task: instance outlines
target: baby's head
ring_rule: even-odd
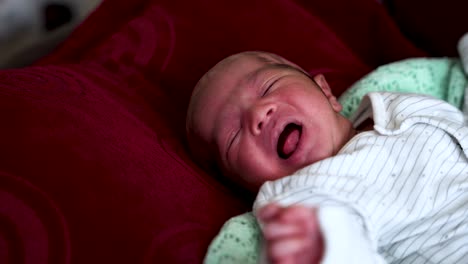
[[[351,123],[340,114],[341,106],[333,95],[329,86],[323,75],[310,76],[298,66],[277,55],[263,52],[245,52],[228,57],[217,64],[202,77],[194,89],[188,109],[186,125],[189,145],[195,159],[205,167],[217,167],[222,173],[242,186],[255,192],[263,182],[285,176],[311,163],[335,155],[354,133]]]

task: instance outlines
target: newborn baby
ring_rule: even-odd
[[[388,262],[409,263],[466,263],[468,259],[466,239],[468,230],[467,211],[468,193],[465,189],[468,182],[468,166],[465,150],[468,145],[468,130],[458,109],[442,101],[421,95],[388,93],[372,93],[368,95],[354,117],[350,121],[340,114],[341,107],[323,75],[310,76],[298,66],[276,55],[262,52],[247,52],[228,57],[205,74],[194,89],[187,115],[187,134],[191,150],[198,162],[207,169],[215,168],[241,186],[255,192],[261,187],[254,208],[265,238],[265,252],[268,260],[275,263],[384,263]]]

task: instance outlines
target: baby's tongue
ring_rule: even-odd
[[[278,141],[277,150],[278,153],[281,158],[286,159],[290,157],[296,149],[299,141],[301,132],[300,127],[300,126],[293,124],[288,124],[284,130],[281,134]]]

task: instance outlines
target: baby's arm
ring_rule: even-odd
[[[257,217],[263,224],[263,230],[266,246],[265,250],[270,263],[306,263],[311,264],[320,263],[323,253],[323,240],[317,220],[316,210],[308,207],[298,205],[287,207],[281,207],[277,204],[271,203],[261,208],[257,213]]]
[[[350,210],[340,206],[324,206],[313,208],[303,205],[294,205],[282,207],[275,203],[268,203],[264,206],[259,206],[255,213],[262,227],[264,238],[262,263],[296,263],[347,264],[380,264],[387,263],[377,251],[376,246],[372,242],[359,217]]]
[[[380,264],[386,262],[378,252],[379,231],[374,226],[363,210],[356,205],[336,195],[318,192],[313,184],[305,180],[311,176],[307,173],[301,174],[299,174],[276,181],[267,182],[260,188],[253,207],[253,212],[256,217],[265,237],[270,233],[266,228],[270,223],[278,222],[283,225],[293,222],[283,215],[291,214],[298,222],[297,226],[304,225],[301,235],[305,237],[311,235],[315,242],[308,242],[304,245],[316,244],[321,246],[318,254],[315,250],[314,256],[304,256],[310,258],[321,264]],[[275,249],[269,245],[273,241],[270,237],[266,239],[261,247],[261,263],[267,262],[267,258]],[[295,252],[302,251],[301,246],[296,246],[294,250],[282,250],[295,257]],[[310,227],[296,219],[308,219]],[[294,235],[291,235],[291,241],[302,241]],[[296,207],[300,207],[301,214],[296,215]],[[291,230],[289,234],[294,234],[295,230]],[[317,243],[317,234],[319,238],[320,243]],[[302,216],[303,213],[309,216]],[[290,221],[282,220],[284,218]]]

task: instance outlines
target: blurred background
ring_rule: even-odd
[[[50,52],[72,32],[103,0],[0,0],[0,69],[15,68],[26,66]]]

